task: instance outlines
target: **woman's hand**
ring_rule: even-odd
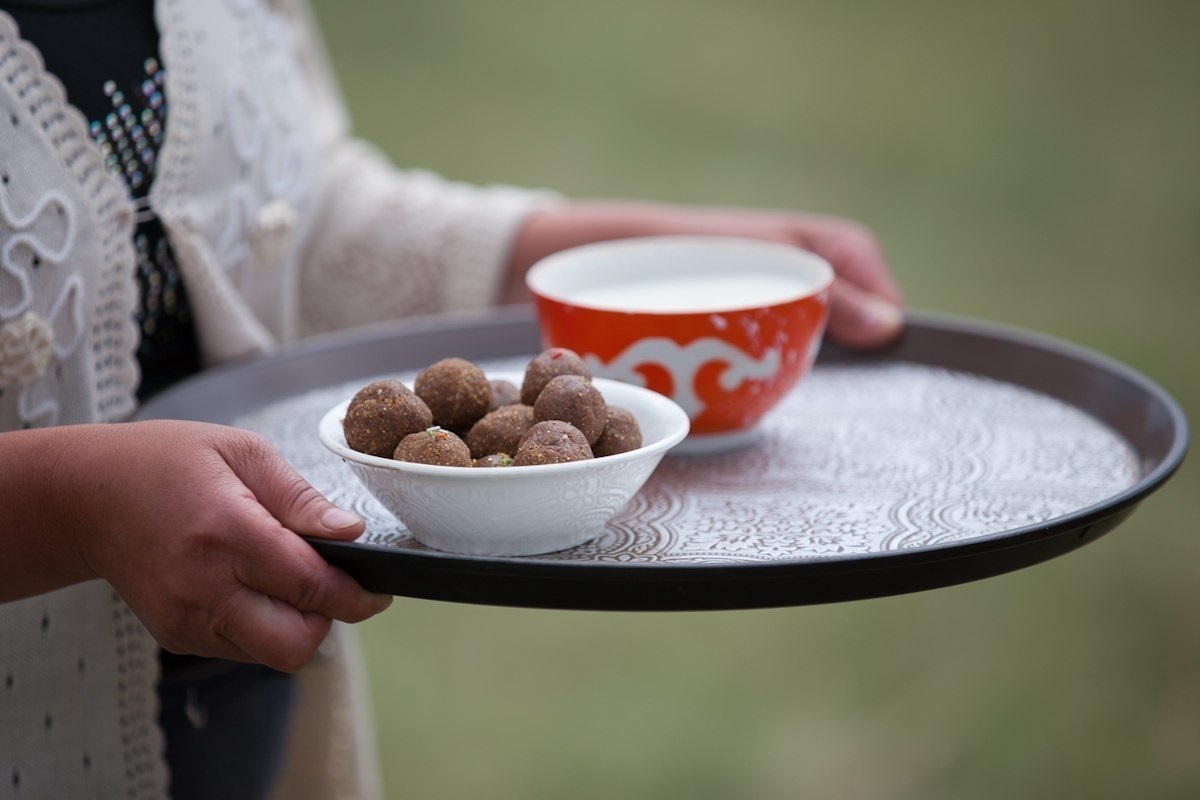
[[[813,252],[829,261],[837,274],[828,329],[831,338],[848,347],[873,348],[889,344],[902,332],[905,302],[874,234],[863,225],[843,218],[776,211],[695,207],[619,202],[570,203],[532,213],[520,230],[512,255],[508,301],[525,300],[524,273],[536,260],[564,248],[596,241],[650,235],[716,235],[755,238],[791,244]]]
[[[24,567],[26,595],[97,576],[112,584],[164,648],[170,651],[264,663],[281,670],[295,670],[307,662],[335,620],[359,622],[385,609],[393,598],[367,592],[345,573],[327,564],[298,534],[353,540],[364,530],[361,518],[333,506],[302,479],[264,439],[245,430],[176,420],[72,427],[0,435],[0,472],[7,487],[0,496],[17,525],[2,544],[14,557],[0,571],[0,579]],[[28,455],[24,465],[8,456],[22,452]]]

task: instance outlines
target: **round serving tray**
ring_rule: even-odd
[[[308,538],[314,549],[374,591],[421,598],[494,605],[601,610],[693,610],[778,607],[852,600],[938,588],[1013,571],[1071,551],[1115,528],[1178,468],[1187,447],[1186,418],[1169,394],[1137,372],[1094,352],[1041,335],[957,318],[915,313],[900,343],[884,352],[857,355],[826,344],[813,371],[764,422],[757,445],[727,456],[668,456],[643,489],[594,542],[559,553],[519,558],[472,557],[439,552],[422,546],[359,486],[347,467],[318,443],[315,424],[323,412],[375,376],[408,376],[443,356],[464,356],[487,369],[520,366],[542,346],[529,308],[475,315],[422,318],[313,339],[271,357],[224,366],[175,386],[142,407],[138,418],[182,418],[238,425],[262,432],[322,493],[367,518],[367,533],[353,544]]]

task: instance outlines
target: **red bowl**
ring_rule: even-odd
[[[571,348],[587,361],[594,375],[643,385],[669,397],[685,409],[691,421],[691,435],[676,450],[696,452],[719,452],[752,443],[756,425],[808,371],[822,342],[834,273],[828,262],[812,253],[780,243],[724,237],[643,237],[590,244],[556,253],[532,266],[526,281],[534,297],[544,346]]]

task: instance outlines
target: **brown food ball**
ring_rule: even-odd
[[[501,468],[508,467],[513,465],[513,458],[505,453],[495,453],[474,460],[473,466],[479,468]]]
[[[534,423],[534,409],[530,406],[522,404],[504,406],[490,412],[472,426],[466,436],[466,441],[474,458],[481,458],[490,454],[515,452],[522,436]]]
[[[590,380],[592,376],[589,367],[578,354],[568,348],[551,348],[535,356],[527,365],[521,389],[521,402],[527,405],[534,405],[538,396],[544,387],[554,378],[561,375],[574,375],[581,376]]]
[[[452,430],[465,430],[489,411],[491,406],[491,389],[490,382],[480,368],[465,359],[457,358],[445,358],[429,366],[416,377],[413,390],[428,406],[433,416],[433,424]]]
[[[638,449],[642,444],[642,435],[639,424],[631,412],[621,407],[607,405],[607,422],[601,435],[592,448],[594,456],[599,457],[613,455]]]
[[[521,402],[520,397],[520,389],[510,381],[501,379],[497,379],[490,381],[492,395],[491,410],[495,410],[504,406],[517,404]]]
[[[593,455],[589,445],[582,433],[568,423],[555,419],[536,423],[527,431],[520,444],[514,457],[513,466],[522,466],[559,463],[592,459]]]
[[[607,422],[607,406],[601,393],[594,387],[589,379],[576,375],[560,375],[548,382],[539,395],[533,407],[535,421],[560,420],[570,423],[584,435],[590,446],[598,440]]]
[[[343,423],[343,430],[348,444],[353,450],[380,457],[391,457],[401,439],[411,433],[423,430],[432,424],[432,415],[426,403],[400,381],[384,379],[371,382],[356,393],[349,404]]]
[[[456,434],[436,426],[432,426],[426,430],[408,435],[401,440],[394,453],[394,459],[403,461],[442,466],[472,467],[472,461],[468,447]]]

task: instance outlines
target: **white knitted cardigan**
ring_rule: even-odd
[[[156,10],[170,112],[150,205],[165,226],[187,287],[205,360],[209,364],[265,352],[302,335],[398,316],[485,305],[495,298],[515,229],[532,206],[555,201],[549,193],[451,183],[426,172],[395,170],[377,153],[349,136],[347,118],[304,0],[159,0]],[[133,227],[136,212],[88,136],[85,122],[7,14],[0,14],[0,430],[127,418],[134,409],[137,383]],[[156,717],[157,645],[108,584],[94,582],[0,606],[0,798],[166,797],[167,778]],[[297,738],[279,797],[366,797],[378,792],[361,681],[345,625],[336,631],[301,679]]]

